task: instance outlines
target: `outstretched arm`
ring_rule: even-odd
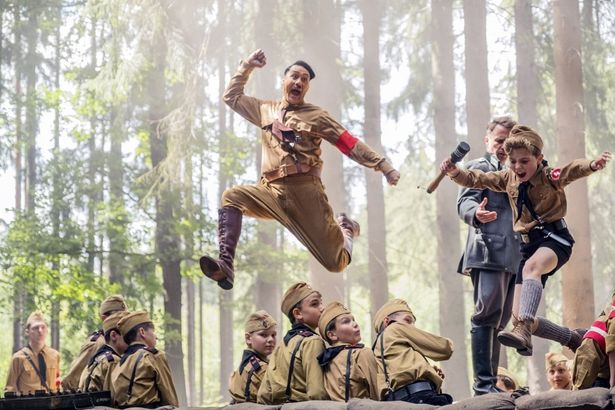
[[[608,151],[604,151],[604,152],[600,154],[597,158],[590,163],[590,168],[594,171],[602,170],[605,167],[608,162],[612,157],[611,153]]]
[[[241,61],[238,70],[232,78],[227,87],[223,96],[224,101],[229,107],[255,125],[261,127],[261,111],[260,113],[261,100],[244,94],[244,87],[253,69],[262,67],[266,65],[266,57],[263,49],[257,49],[246,59]]]
[[[319,128],[315,134],[331,143],[343,153],[356,162],[366,167],[382,172],[389,184],[393,186],[397,184],[400,178],[400,173],[381,155],[375,151],[368,145],[359,140],[328,114],[327,112],[323,111],[319,123]]]

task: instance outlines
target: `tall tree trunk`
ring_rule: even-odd
[[[279,274],[282,267],[274,265],[265,259],[264,263],[257,263],[258,269],[255,285],[254,302],[257,309],[264,309],[275,318],[281,326],[283,318],[280,311],[280,300],[282,292]],[[266,49],[272,64],[277,54],[273,30],[263,30],[262,27],[272,27],[276,11],[275,0],[262,0],[258,2],[257,19],[260,23],[255,29],[255,41],[258,46]],[[277,238],[282,228],[277,221],[256,220],[256,229],[259,245],[261,243],[266,256],[271,252],[277,252],[279,248]],[[273,93],[275,89],[274,77],[269,75],[254,76],[255,84],[255,95],[262,97],[270,96],[274,99]],[[259,142],[255,147],[257,179],[261,174],[261,163],[262,147]],[[257,140],[260,141],[261,131],[257,129]]]
[[[87,143],[89,155],[87,174],[88,183],[87,196],[87,250],[88,257],[87,262],[88,270],[94,272],[95,267],[96,249],[96,214],[98,193],[97,190],[97,151],[96,142],[97,130],[96,117],[92,114],[89,119],[90,131],[90,136]],[[96,31],[97,21],[93,16],[90,25],[90,69],[93,73],[97,65],[97,44]]]
[[[163,287],[165,291],[164,308],[167,317],[164,324],[165,334],[174,337],[168,337],[165,344],[165,351],[168,357],[171,371],[181,406],[186,403],[186,388],[183,364],[184,360],[182,344],[182,297],[180,268],[181,256],[180,244],[181,240],[176,228],[176,217],[178,213],[178,194],[175,182],[164,179],[156,196],[156,229],[155,236],[156,250],[162,270],[163,280]],[[166,159],[168,151],[166,130],[160,127],[160,121],[166,114],[168,109],[165,97],[166,83],[165,74],[167,51],[165,38],[162,32],[157,31],[152,42],[152,70],[149,75],[148,89],[150,133],[150,145],[152,164],[154,168]]]
[[[558,159],[563,164],[577,158],[585,158],[583,79],[581,57],[581,38],[580,15],[577,1],[560,1],[553,2],[554,34],[554,51],[556,98],[556,127],[559,140]],[[564,325],[574,328],[586,326],[594,320],[594,302],[588,198],[586,179],[581,179],[567,188],[567,195],[575,201],[570,201],[567,216],[570,229],[576,241],[575,248],[571,258],[562,270],[562,282],[563,296],[562,300]]]
[[[196,397],[196,390],[195,369],[196,359],[195,336],[195,285],[192,277],[183,277],[186,285],[187,305],[187,331],[188,341],[187,345],[188,353],[187,357],[188,363],[187,402],[189,406],[195,405]],[[196,222],[194,216],[196,212],[193,199],[193,171],[192,156],[189,156],[184,163],[184,185],[185,189],[184,196],[184,208],[185,218],[190,222],[190,226],[195,226]],[[184,236],[186,263],[186,269],[190,271],[193,265],[192,258],[194,251],[194,238],[192,230],[188,230]],[[187,133],[191,130],[186,130]]]
[[[376,312],[388,300],[388,272],[386,254],[386,229],[384,195],[382,174],[366,168],[367,216],[368,265],[369,273],[370,297],[370,310],[372,321]],[[363,18],[363,52],[365,122],[364,127],[364,137],[367,143],[378,152],[383,153],[381,141],[380,85],[381,81],[380,53],[380,30],[382,17],[380,4],[369,0],[362,0],[360,4]]]
[[[110,154],[108,158],[109,180],[109,192],[108,207],[114,217],[109,220],[106,228],[110,251],[108,256],[109,278],[111,283],[124,284],[125,259],[121,252],[129,247],[127,238],[126,225],[128,221],[123,191],[124,187],[123,154],[122,150],[123,134],[123,117],[120,113],[120,105],[116,102],[111,102],[109,117],[110,129]],[[113,34],[110,59],[111,57],[113,68],[113,72],[117,74],[117,69],[119,57],[119,47],[117,36]]]
[[[302,32],[306,34],[304,41],[306,59],[316,68],[318,77],[311,83],[309,99],[330,112],[332,116],[339,119],[341,115],[341,104],[342,98],[340,68],[338,62],[340,58],[340,34],[341,8],[339,2],[335,0],[303,0],[303,28]],[[339,151],[330,144],[323,141],[321,148],[324,165],[321,177],[330,203],[335,213],[346,211],[345,189],[342,157]],[[322,294],[326,303],[335,300],[344,301],[345,291],[344,274],[328,272],[311,254],[309,260],[310,280]],[[313,29],[318,26],[318,30]]]
[[[535,49],[531,0],[516,0],[515,5],[515,35],[517,90],[517,109],[520,123],[536,127],[538,122],[537,101],[537,96],[539,85],[535,62]],[[549,387],[544,375],[544,357],[549,348],[548,340],[540,338],[533,338],[533,344],[534,354],[528,359],[527,374],[527,384],[532,392],[546,391]],[[538,316],[546,316],[544,297],[539,306]]]
[[[53,162],[52,191],[52,209],[51,213],[52,225],[52,234],[56,241],[60,242],[60,198],[62,198],[60,183],[60,169],[59,164],[61,160],[60,143],[60,110],[59,101],[54,107],[54,147],[53,154],[54,158]],[[58,11],[55,34],[56,43],[55,48],[54,73],[54,85],[56,90],[60,91],[61,53],[61,41],[60,22],[62,18],[62,9],[58,6]],[[55,296],[52,302],[51,317],[51,347],[59,351],[60,349],[60,304]],[[52,264],[52,270],[59,273],[59,262],[58,258],[54,258]]]
[[[233,352],[233,302],[234,290],[227,291],[219,289],[219,317],[220,353],[220,366],[219,373],[220,387],[219,392],[224,401],[228,401],[230,398],[227,382],[234,367]],[[225,104],[220,100],[218,119],[219,150],[220,166],[218,175],[219,181],[219,198],[221,198],[222,194],[229,184],[229,177],[226,170],[223,168],[222,159],[231,153],[232,147],[228,147],[228,142],[225,137],[227,133],[227,109]],[[222,48],[218,55],[218,95],[222,95],[226,86],[226,49]],[[219,0],[218,19],[220,26],[219,30],[220,39],[224,39],[227,32],[228,16],[228,8],[229,4],[224,0]]]
[[[437,222],[437,256],[439,279],[440,331],[450,337],[454,342],[456,353],[451,359],[443,364],[446,373],[455,377],[454,382],[449,384],[445,379],[446,389],[455,399],[462,399],[469,396],[469,386],[465,340],[466,328],[464,318],[463,287],[461,275],[454,273],[457,262],[456,258],[460,254],[459,227],[455,209],[457,190],[453,183],[443,183],[436,192]],[[433,100],[435,136],[435,153],[437,159],[446,158],[455,146],[455,91],[453,49],[454,41],[452,25],[452,0],[432,0],[432,74],[434,83]]]
[[[474,150],[475,154],[479,154],[484,146],[485,129],[490,117],[490,101],[488,67],[488,54],[486,34],[486,11],[485,0],[464,0],[465,61],[466,101],[467,123],[468,142]]]
[[[515,5],[515,43],[516,57],[517,103],[518,119],[520,123],[533,127],[537,127],[537,91],[539,87],[535,61],[535,49],[532,10],[532,0],[516,0]]]
[[[15,196],[15,209],[19,212],[22,208],[22,194],[23,179],[22,158],[23,146],[22,113],[22,58],[21,9],[19,5],[15,3],[14,8],[14,53],[13,57],[14,65],[15,89]],[[21,348],[23,336],[23,317],[22,313],[23,307],[21,302],[23,293],[22,287],[15,285],[13,293],[14,302],[13,311],[13,352]]]
[[[25,124],[26,138],[26,153],[27,157],[26,170],[26,187],[25,191],[26,199],[26,209],[31,212],[34,212],[36,204],[37,162],[37,151],[36,142],[38,130],[38,118],[36,86],[37,78],[37,58],[36,49],[38,42],[38,15],[39,11],[37,5],[33,4],[28,9],[29,15],[25,35],[26,33],[27,50],[24,70],[26,81],[26,120]]]

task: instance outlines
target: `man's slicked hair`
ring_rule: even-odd
[[[487,129],[490,133],[491,132],[495,129],[495,127],[499,125],[507,129],[507,130],[511,130],[517,123],[511,116],[505,115],[507,116],[502,116],[494,117],[487,125]]]
[[[315,78],[315,73],[311,66],[306,62],[302,60],[298,60],[288,66],[284,71],[284,75],[286,75],[292,66],[297,65],[302,67],[306,69],[308,72],[311,80]]]

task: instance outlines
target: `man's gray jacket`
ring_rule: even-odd
[[[487,189],[460,188],[457,204],[458,215],[469,227],[466,248],[458,268],[459,273],[469,274],[470,270],[475,268],[500,272],[504,271],[513,273],[517,273],[518,268],[521,257],[520,252],[519,235],[513,232],[512,212],[506,193],[494,192]],[[466,169],[478,169],[486,172],[498,170],[498,159],[494,156],[487,153],[484,157],[473,160],[466,163]],[[487,210],[497,212],[497,220],[484,224],[480,223],[475,217],[476,210],[484,197],[488,197]]]

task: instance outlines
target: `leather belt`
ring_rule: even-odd
[[[412,396],[414,394],[424,391],[435,391],[431,383],[427,381],[421,380],[407,385],[400,388],[392,392],[386,396],[386,401],[394,401],[401,400],[408,397]]]
[[[553,222],[535,226],[532,230],[526,234],[520,234],[522,242],[527,244],[531,241],[532,231],[536,231],[536,232],[544,230],[551,231],[551,232],[555,231],[559,231],[565,229],[567,229],[567,225],[565,220],[562,218]]]
[[[270,182],[286,177],[309,175],[312,176],[320,177],[321,173],[321,168],[316,167],[312,167],[306,164],[293,164],[283,165],[278,168],[274,170],[263,173],[263,178]]]

